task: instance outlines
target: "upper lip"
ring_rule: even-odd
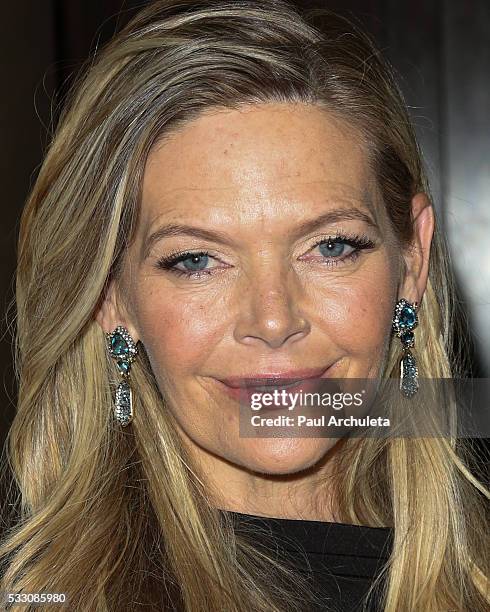
[[[323,366],[319,368],[314,368],[276,371],[272,372],[249,373],[238,376],[233,376],[217,379],[230,387],[237,388],[243,386],[244,382],[250,385],[278,385],[282,381],[293,382],[302,381],[311,378],[319,377],[327,370],[329,366]]]

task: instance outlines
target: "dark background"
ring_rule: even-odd
[[[490,241],[487,236],[490,226],[490,7],[489,0],[402,0],[330,1],[296,2],[299,6],[323,6],[355,17],[363,23],[397,71],[400,83],[410,109],[428,166],[436,206],[449,237],[461,291],[461,300],[470,317],[474,338],[473,375],[488,377],[490,372]],[[4,438],[15,410],[15,383],[12,367],[12,339],[15,311],[12,307],[18,221],[27,194],[36,177],[49,134],[55,126],[63,96],[81,62],[126,23],[144,2],[131,0],[44,0],[36,2],[3,2],[0,43],[2,79],[2,94],[0,98],[2,146],[0,150],[2,197],[0,280],[3,298],[0,343],[0,394],[1,398],[0,443]]]

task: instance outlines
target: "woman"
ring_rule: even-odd
[[[152,2],[93,60],[75,84],[21,220],[17,282],[19,407],[9,435],[10,461],[20,490],[19,515],[2,544],[3,592],[62,593],[72,610],[157,610],[218,611],[352,610],[365,599],[372,609],[391,611],[488,610],[489,596],[483,500],[489,493],[470,473],[453,438],[353,437],[254,438],[239,436],[237,394],[246,379],[385,379],[398,376],[402,356],[402,392],[416,402],[417,376],[444,378],[461,375],[460,364],[452,353],[453,295],[447,260],[413,130],[392,74],[366,36],[342,18],[326,12],[302,16],[282,0],[241,2],[168,0]],[[348,583],[349,564],[370,547],[380,568],[366,570],[364,581]],[[307,572],[321,537],[325,575]],[[347,555],[347,571],[337,571],[327,563],[336,552]],[[53,596],[45,609],[58,609]]]

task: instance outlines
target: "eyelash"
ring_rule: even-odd
[[[336,244],[343,243],[354,248],[352,252],[341,258],[335,258],[330,261],[326,257],[325,264],[331,266],[335,266],[340,265],[347,260],[355,260],[360,254],[362,250],[374,248],[375,244],[370,238],[365,235],[355,235],[347,236],[342,234],[338,234],[320,239],[311,247],[310,251],[323,244]],[[205,256],[212,257],[209,251],[185,251],[171,254],[158,260],[156,266],[161,269],[167,270],[180,276],[199,278],[205,275],[209,275],[213,274],[212,270],[186,271],[175,268],[175,265],[191,257],[198,256]]]

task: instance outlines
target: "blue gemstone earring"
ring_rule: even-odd
[[[122,380],[117,387],[115,395],[114,414],[116,420],[123,426],[127,425],[133,420],[132,390],[129,384],[129,377],[131,365],[137,354],[137,347],[131,336],[126,328],[122,326],[118,326],[113,332],[106,334],[109,353],[116,360],[116,364],[122,377]]]
[[[397,302],[392,322],[392,327],[393,331],[401,340],[403,353],[400,363],[400,391],[404,396],[409,398],[416,394],[419,388],[418,379],[418,369],[414,358],[410,350],[414,345],[415,339],[413,331],[418,326],[418,319],[417,312],[418,306],[417,302],[412,303],[402,298]]]

